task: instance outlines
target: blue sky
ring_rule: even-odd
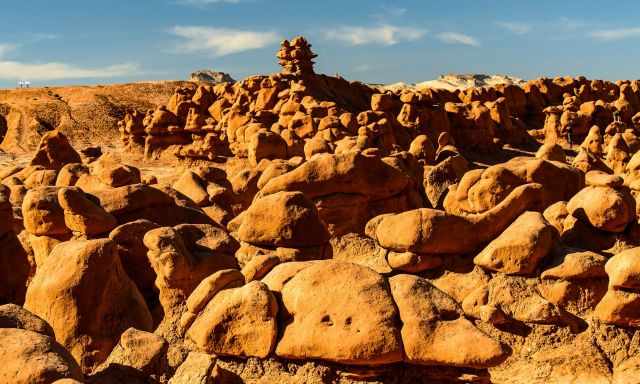
[[[302,34],[310,40],[318,54],[316,70],[323,73],[339,73],[349,79],[371,82],[415,82],[432,79],[443,73],[500,73],[526,78],[561,75],[585,75],[590,78],[619,79],[640,78],[640,11],[636,0],[603,1],[511,0],[462,0],[452,1],[418,0],[395,1],[385,0],[99,0],[6,0],[0,13],[0,87],[12,87],[21,79],[29,80],[35,85],[85,84],[185,78],[195,69],[208,68],[228,72],[238,79],[257,73],[270,73],[278,70],[275,55],[280,39]]]

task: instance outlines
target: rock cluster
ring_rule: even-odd
[[[640,161],[638,81],[613,83],[575,78],[537,79],[520,86],[512,84],[458,91],[436,90],[379,91],[365,85],[314,73],[311,46],[304,38],[283,42],[278,55],[283,72],[232,83],[179,88],[168,103],[147,114],[133,110],[120,122],[123,154],[91,148],[77,152],[59,130],[45,133],[30,164],[0,167],[0,383],[118,383],[343,382],[444,382],[457,381],[536,382],[627,381],[640,373],[640,223],[638,216]],[[134,160],[140,152],[147,156],[138,168]]]

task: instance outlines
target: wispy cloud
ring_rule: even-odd
[[[403,27],[386,24],[372,27],[344,26],[329,30],[324,31],[324,37],[327,39],[340,41],[352,45],[378,44],[381,45],[393,45],[403,41],[413,41],[422,38],[428,31],[424,29],[409,27]]]
[[[36,42],[50,40],[54,40],[60,38],[60,36],[56,34],[48,33],[34,33],[31,38],[32,42]]]
[[[605,41],[609,41],[620,40],[629,38],[640,37],[640,27],[633,27],[631,28],[607,29],[598,30],[594,31],[589,34],[592,38],[599,40]]]
[[[362,65],[358,65],[353,68],[353,71],[358,72],[367,72],[372,70],[373,68],[371,65],[367,64],[360,64]]]
[[[0,43],[0,59],[4,57],[8,53],[16,49],[16,45],[14,44],[4,43]]]
[[[175,35],[184,39],[177,47],[179,52],[194,53],[206,53],[218,56],[222,56],[250,50],[262,48],[278,42],[281,38],[275,31],[256,31],[196,26],[176,26],[170,31]]]
[[[519,22],[515,22],[499,21],[494,24],[510,32],[518,35],[522,35],[526,34],[530,32],[532,28],[530,24]]]
[[[13,61],[0,61],[0,79],[9,80],[27,79],[30,80],[53,80],[70,79],[93,78],[108,78],[126,76],[140,73],[138,65],[130,63],[121,64],[98,68],[85,68],[70,64],[56,62],[36,64]]]
[[[465,34],[453,32],[444,32],[436,35],[437,38],[441,41],[448,44],[458,44],[472,46],[476,47],[480,46],[480,42],[475,38],[471,36]]]

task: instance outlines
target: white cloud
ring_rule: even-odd
[[[338,40],[353,45],[377,44],[386,45],[393,45],[403,41],[411,41],[421,39],[428,31],[424,29],[408,27],[402,27],[390,25],[382,25],[375,27],[367,27],[345,26],[330,30],[324,31],[324,38],[331,40]]]
[[[71,64],[51,62],[52,63],[33,64],[14,61],[0,61],[0,79],[11,80],[23,79],[34,80],[54,80],[69,79],[92,78],[106,78],[126,76],[139,73],[139,69],[137,65],[132,63],[115,65],[99,68],[85,68],[76,66]]]
[[[356,72],[367,72],[372,70],[373,68],[371,65],[367,64],[361,64],[363,65],[358,65],[352,69]]]
[[[633,28],[607,29],[602,30],[598,30],[590,33],[590,36],[598,40],[609,41],[619,40],[623,39],[636,37],[640,37],[640,27],[635,27]]]
[[[8,52],[13,51],[16,47],[16,45],[12,44],[4,43],[0,43],[0,58],[4,57]]]
[[[471,36],[460,33],[452,32],[444,32],[443,33],[439,33],[436,37],[443,42],[449,44],[459,44],[477,47],[480,46],[480,42],[475,38]]]
[[[532,27],[528,24],[519,22],[510,22],[500,21],[495,23],[496,25],[508,31],[518,35],[522,35],[526,34],[531,31]]]
[[[220,28],[216,28],[197,26],[175,26],[171,32],[177,36],[186,39],[177,46],[179,52],[194,53],[198,52],[205,53],[210,53],[216,56],[222,56],[245,51],[262,48],[277,42],[282,38],[275,32],[271,31],[266,32]]]

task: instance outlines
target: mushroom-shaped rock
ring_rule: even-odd
[[[611,258],[606,262],[605,269],[606,272],[609,277],[609,283],[610,289],[628,289],[638,291],[640,291],[640,246],[622,251]]]
[[[263,282],[254,281],[242,287],[223,290],[218,292],[195,320],[185,335],[194,342],[200,350],[210,353],[243,357],[253,356],[263,358],[267,357],[274,348],[278,332],[276,318],[278,306],[275,298]]]
[[[481,244],[493,239],[507,227],[514,219],[527,210],[536,206],[540,200],[542,186],[538,184],[526,184],[516,188],[498,205],[485,213],[472,215],[460,216],[452,215],[442,211],[424,208],[404,212],[399,214],[383,216],[376,225],[371,227],[369,233],[373,233],[375,238],[382,247],[398,252],[408,251],[425,254],[453,254],[471,252]],[[371,222],[375,222],[377,218],[373,218]],[[453,232],[456,236],[452,237]]]
[[[58,190],[58,201],[60,205],[64,210],[64,218],[66,226],[73,231],[92,236],[109,232],[117,226],[117,221],[115,217],[107,212],[96,202],[78,188],[74,187],[68,187]]]
[[[40,165],[47,169],[59,170],[65,165],[71,163],[81,163],[81,159],[80,156],[71,145],[66,137],[59,130],[54,130],[43,135],[36,151],[36,153],[31,161],[31,165]]]
[[[22,329],[9,328],[0,330],[0,359],[2,363],[0,367],[0,384],[50,384],[64,378],[82,380],[82,373],[71,355],[51,337],[38,333]]]
[[[375,365],[398,362],[402,360],[402,344],[398,326],[398,314],[385,280],[377,273],[366,267],[349,263],[333,261],[318,261],[301,270],[283,286],[282,293],[283,312],[289,316],[276,349],[276,354],[281,357],[291,359],[322,359],[346,364]]]
[[[539,212],[526,212],[521,215],[495,239],[484,248],[474,259],[475,264],[487,269],[508,274],[528,275],[534,273],[541,261],[550,251],[558,237],[557,231]]]
[[[27,290],[25,308],[46,320],[53,328],[58,341],[67,348],[85,370],[89,371],[104,360],[116,344],[121,333],[129,327],[135,327],[142,330],[152,330],[152,317],[141,295],[134,284],[126,274],[118,256],[115,243],[107,239],[70,241],[57,245],[43,264],[38,266],[37,272]]]
[[[327,243],[329,235],[325,226],[319,217],[316,207],[302,192],[278,192],[255,200],[243,215],[242,222],[238,231],[239,240],[253,244],[294,248],[300,248],[318,246]]]
[[[508,357],[511,351],[478,329],[468,320],[461,316],[462,311],[452,298],[432,285],[427,280],[411,275],[395,275],[388,280],[393,297],[398,309],[402,323],[401,333],[405,352],[408,362],[420,364],[480,368],[485,368],[498,365]]]
[[[55,187],[40,187],[27,192],[22,203],[22,213],[24,220],[24,227],[31,234],[40,236],[44,235],[51,236],[56,236],[68,234],[69,230],[65,224],[64,210],[60,205],[58,199],[58,189]]]
[[[602,187],[588,186],[579,191],[567,204],[567,209],[574,217],[603,231],[616,233],[623,232],[628,224],[635,218],[635,201],[629,192],[623,189],[616,189],[609,187]]]

